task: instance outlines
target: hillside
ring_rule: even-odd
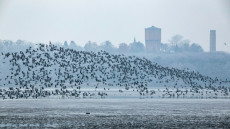
[[[122,88],[126,90],[130,90],[136,92],[142,96],[145,95],[151,95],[156,94],[157,90],[149,90],[155,88],[164,87],[166,96],[187,96],[188,90],[193,93],[197,93],[201,94],[200,90],[211,90],[214,92],[221,92],[221,94],[217,93],[214,95],[228,96],[229,88],[229,80],[222,80],[201,75],[200,73],[161,66],[146,59],[133,56],[116,55],[103,51],[95,53],[93,52],[79,51],[58,47],[50,43],[49,45],[42,44],[38,44],[36,49],[28,48],[24,51],[16,52],[1,53],[0,58],[1,59],[0,66],[0,97],[4,98],[34,98],[59,95],[64,96],[72,96],[76,97],[85,96],[107,96],[106,90],[97,92],[92,95],[89,91],[85,92],[81,92],[81,89],[86,88],[96,89],[100,87],[104,89],[115,88],[120,90],[116,92],[123,92]],[[169,90],[171,87],[172,91],[176,90],[174,95]],[[180,89],[185,89],[184,91]]]

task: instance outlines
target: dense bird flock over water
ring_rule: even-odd
[[[225,97],[229,98],[230,85],[230,81],[226,80],[222,80],[202,75],[200,73],[193,71],[182,70],[174,68],[164,67],[150,61],[145,58],[141,58],[133,56],[117,55],[102,51],[96,52],[78,51],[71,49],[66,49],[62,47],[58,47],[50,43],[48,44],[37,44],[36,48],[30,47],[25,51],[2,53],[0,55],[1,62],[0,73],[0,98],[4,99],[35,98],[44,98],[57,96],[59,98],[81,98],[106,97],[110,95],[109,89],[116,89],[121,94],[125,91],[137,94],[141,97],[151,97],[155,96],[162,97]],[[85,88],[91,89],[95,90],[81,90]]]

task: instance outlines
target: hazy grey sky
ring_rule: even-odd
[[[16,41],[17,39],[21,39],[36,42],[42,42],[47,43],[50,41],[58,41],[62,42],[66,40],[69,41],[73,40],[78,44],[82,46],[89,40],[99,43],[109,40],[114,44],[117,45],[122,42],[131,43],[134,37],[139,41],[144,42],[144,28],[152,26],[160,27],[162,30],[162,42],[167,43],[170,38],[176,34],[180,34],[186,39],[199,44],[207,51],[209,50],[209,34],[210,29],[216,29],[217,37],[217,50],[226,51],[230,51],[230,0],[0,0],[0,39],[4,40],[7,39]],[[227,46],[223,45],[225,41],[229,44]]]

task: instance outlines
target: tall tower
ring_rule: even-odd
[[[145,44],[147,52],[160,52],[161,35],[161,28],[159,28],[152,26],[153,27],[145,28]]]
[[[210,52],[216,52],[216,30],[210,30]]]

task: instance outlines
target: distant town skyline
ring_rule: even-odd
[[[130,43],[133,41],[133,37],[136,37],[136,40],[145,44],[145,29],[151,26],[155,26],[161,28],[161,42],[167,44],[171,37],[178,34],[191,41],[191,43],[196,43],[202,46],[203,49],[208,52],[210,47],[210,30],[216,30],[216,50],[230,52],[230,1],[226,0],[185,0],[166,0],[162,1],[156,0],[147,0],[143,1],[137,0],[128,0],[124,1],[120,0],[113,0],[109,1],[105,0],[97,0],[93,1],[87,0],[48,0],[31,0],[0,0],[0,39],[5,40],[13,40],[15,41],[19,39],[35,42],[39,42],[48,43],[49,41],[56,42],[56,41],[63,42],[66,40],[69,42],[73,40],[79,45],[84,46],[89,41],[96,42],[99,44],[107,40],[111,41],[114,45],[118,46],[121,42]]]

